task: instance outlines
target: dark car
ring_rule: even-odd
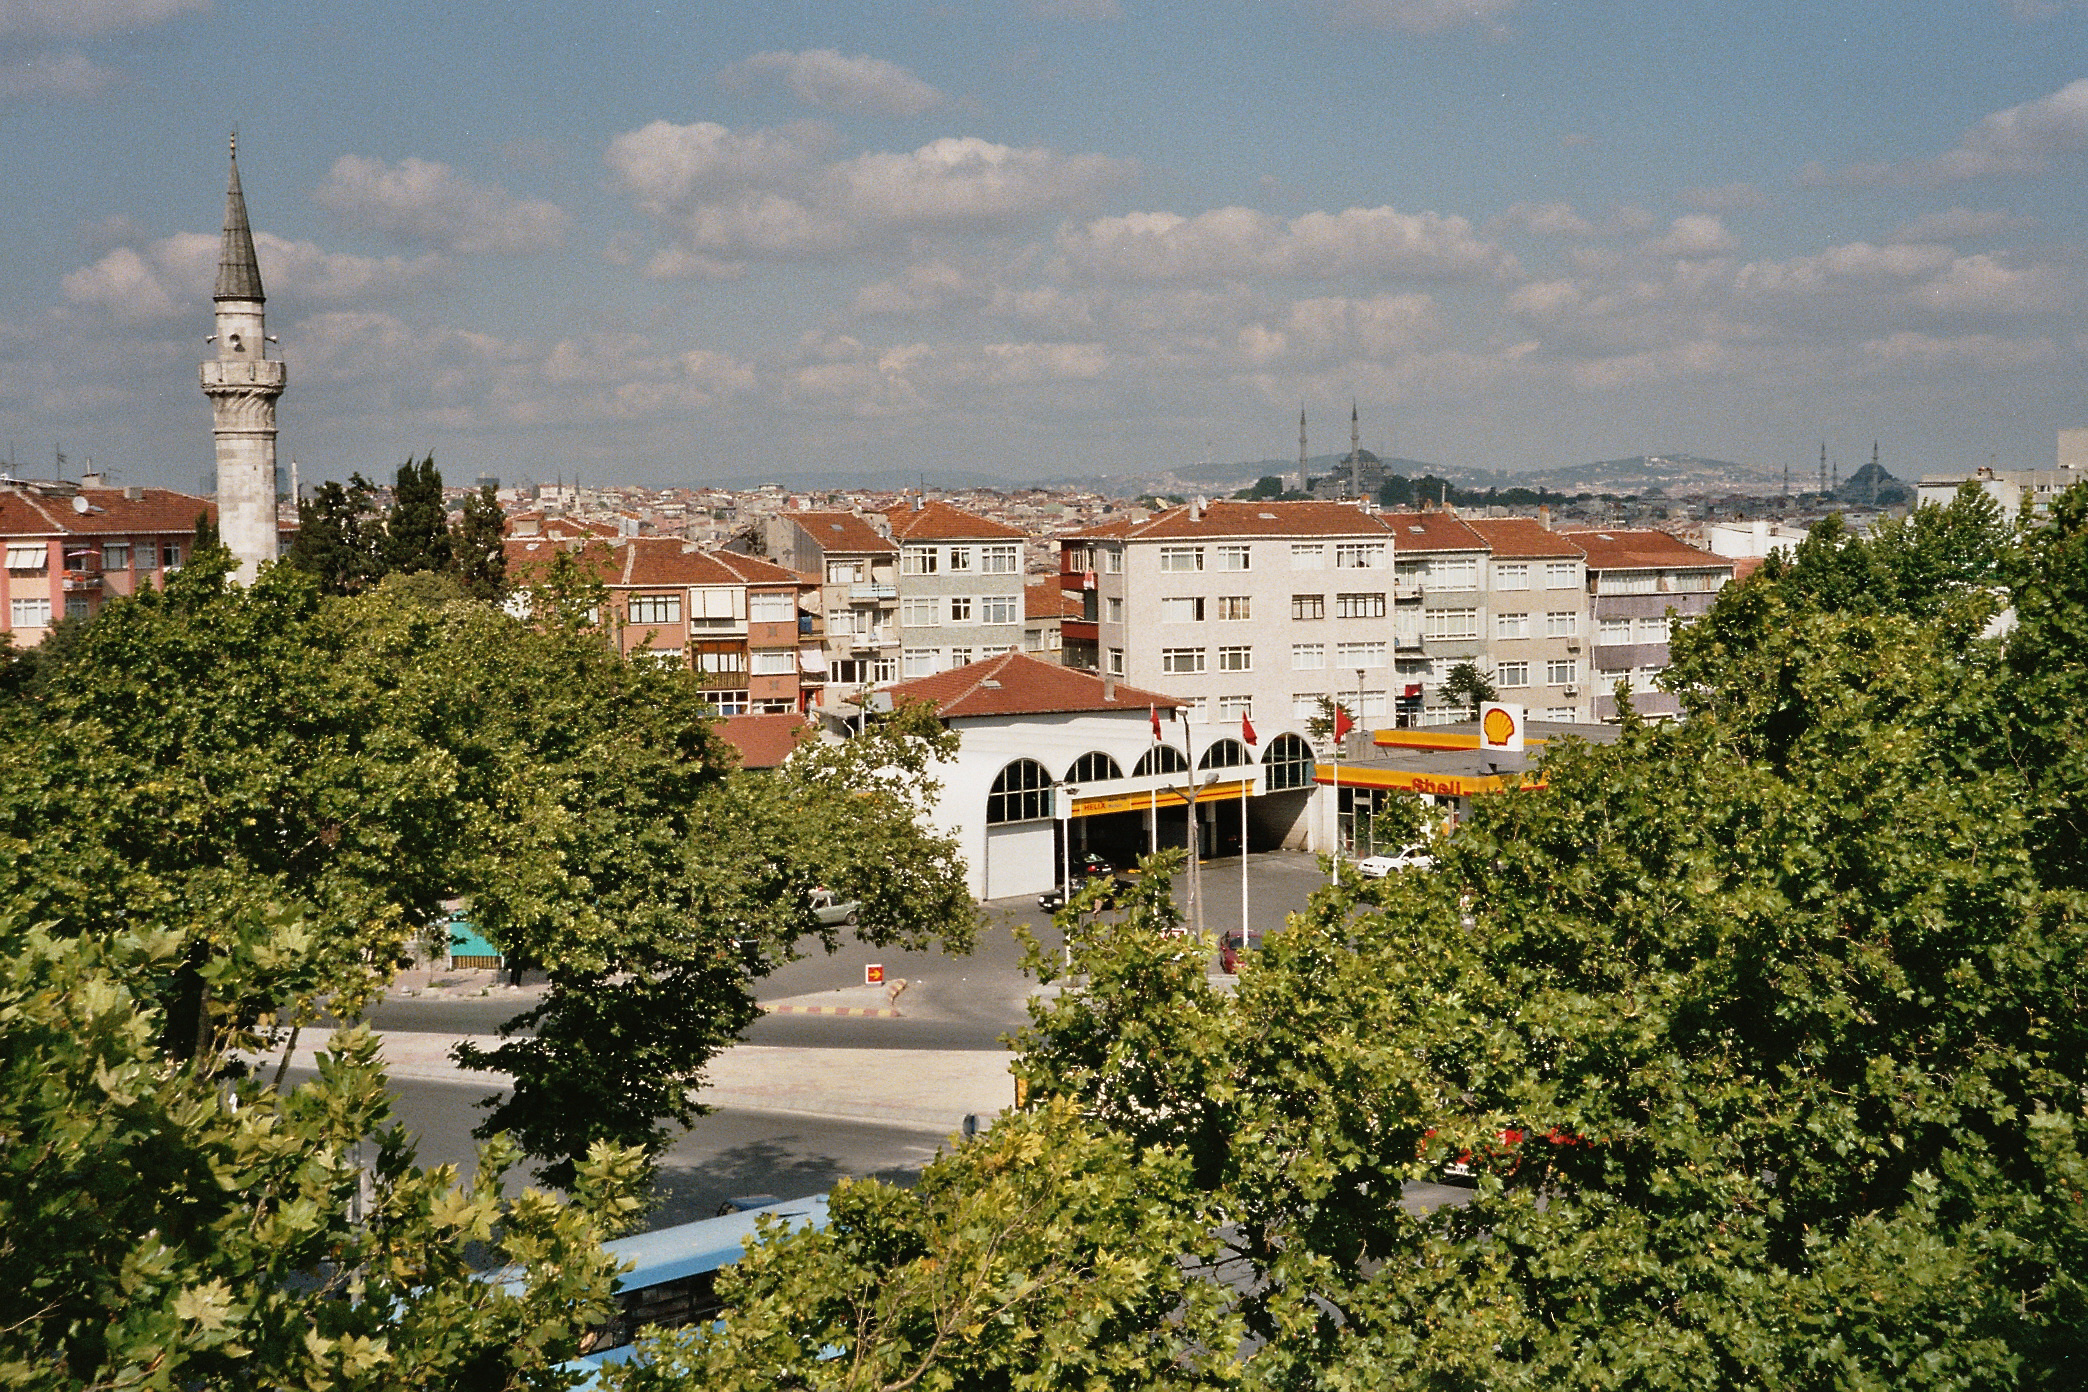
[[[1098,881],[1106,882],[1107,887],[1101,891],[1102,908],[1114,907],[1125,889],[1136,883],[1135,872],[1121,871],[1104,856],[1090,852],[1073,859],[1071,866],[1073,890],[1077,892]],[[1055,912],[1064,906],[1068,896],[1063,885],[1040,894],[1038,906],[1047,912]]]
[[[1241,959],[1245,954],[1261,950],[1263,942],[1263,930],[1234,928],[1225,932],[1220,940],[1219,957],[1221,972],[1237,976]]]

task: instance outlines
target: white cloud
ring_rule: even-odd
[[[1311,280],[1359,275],[1445,280],[1479,280],[1519,275],[1514,257],[1478,236],[1467,218],[1432,213],[1403,214],[1389,207],[1308,213],[1287,222],[1254,209],[1230,206],[1187,218],[1170,212],[1138,213],[1097,219],[1061,230],[1058,244],[1070,268],[1105,279],[1150,280],[1267,275]]]
[[[1809,163],[1800,174],[1800,183],[1814,185],[1863,185],[1885,183],[1922,187],[1977,178],[2043,172],[2054,158],[2088,149],[2088,78],[2081,78],[2048,95],[1986,116],[1968,130],[1953,149],[1933,157],[1899,162],[1851,165],[1831,172],[1817,162]]]
[[[936,106],[944,99],[938,90],[894,63],[864,55],[845,55],[831,48],[796,52],[774,51],[758,53],[726,69],[727,78],[740,80],[756,74],[774,74],[802,104],[829,110],[865,110],[897,116],[915,116]]]
[[[138,324],[186,314],[207,318],[220,248],[219,235],[182,232],[138,248],[123,245],[63,277],[62,288],[70,302],[102,309],[117,320]],[[435,270],[440,261],[435,256],[374,258],[327,251],[310,242],[289,240],[257,231],[254,246],[270,298],[323,302],[342,302],[395,291]]]
[[[1496,34],[1506,33],[1499,19],[1517,7],[1518,0],[1332,0],[1332,7],[1337,17],[1348,21],[1402,30],[1411,33],[1433,33],[1469,24],[1479,25]]]
[[[2059,354],[2056,346],[2050,338],[2008,339],[1986,334],[1939,336],[1910,331],[1902,331],[1864,342],[1859,349],[1870,360],[1883,366],[1911,366],[1919,368],[1970,367],[1985,370],[2015,370],[2054,360]]]
[[[1071,211],[1132,172],[1132,163],[1103,156],[1011,147],[969,137],[941,138],[910,152],[869,152],[836,162],[817,163],[817,151],[831,137],[824,127],[801,126],[775,131],[736,132],[711,124],[684,126],[656,122],[614,140],[606,157],[620,187],[669,232],[670,244],[648,267],[654,275],[730,273],[738,257],[795,258],[830,256],[920,233],[1011,233],[1045,215]]]
[[[1680,196],[1682,202],[1691,207],[1710,212],[1757,209],[1767,205],[1768,198],[1750,182],[1735,182],[1722,185],[1687,189]]]
[[[1535,234],[1572,237],[1588,237],[1596,234],[1596,227],[1577,212],[1569,202],[1552,202],[1540,204],[1522,203],[1512,204],[1503,214],[1489,222],[1489,228],[1513,226]]]
[[[1645,242],[1641,249],[1651,254],[1689,259],[1722,256],[1736,249],[1738,244],[1725,228],[1720,217],[1708,214],[1689,214],[1674,219],[1666,236]]]
[[[0,98],[59,99],[91,96],[103,88],[118,75],[112,70],[94,63],[77,51],[34,55],[26,58],[0,63]]]
[[[154,25],[183,14],[209,9],[209,0],[0,0],[0,34],[61,34],[82,36],[135,29]]]
[[[391,166],[376,159],[351,154],[340,156],[312,197],[317,203],[343,216],[351,224],[376,230],[406,242],[459,253],[529,254],[561,245],[567,219],[564,210],[547,201],[515,199],[503,189],[474,183],[443,164],[410,156]]]
[[[1918,215],[1892,233],[1890,240],[1896,242],[1945,242],[2021,230],[2034,224],[2032,219],[2015,216],[2001,210],[1972,210],[1961,206]]]
[[[2041,266],[2017,267],[1995,257],[1983,254],[1955,258],[1945,270],[1914,288],[1909,297],[1925,308],[1944,313],[2014,316],[2040,313],[2062,308],[2071,297],[2071,288],[2057,270]]]
[[[1282,321],[1274,325],[1258,322],[1245,325],[1236,336],[1241,352],[1258,365],[1363,361],[1388,362],[1398,360],[1441,332],[1442,326],[1434,300],[1425,293],[1371,298],[1321,297],[1294,301]]]

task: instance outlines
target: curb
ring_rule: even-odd
[[[763,1014],[788,1014],[888,1018],[903,1018],[897,1009],[792,1005],[762,1005]]]

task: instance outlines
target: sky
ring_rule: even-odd
[[[1352,400],[1367,448],[1460,469],[1521,472],[1652,452],[1689,452],[1807,476],[1823,440],[1847,474],[1877,442],[1898,477],[1984,465],[2050,467],[2056,430],[2088,425],[2088,0],[1812,0],[1796,3],[1449,0],[972,0],[950,3],[236,5],[208,0],[0,0],[0,162],[9,213],[0,245],[0,442],[21,477],[92,463],[121,482],[195,489],[210,467],[209,409],[198,388],[233,127],[279,351],[290,367],[278,449],[308,483],[433,452],[446,476],[658,485],[881,472],[1033,480],[1295,455],[1301,404],[1315,455],[1345,448]]]

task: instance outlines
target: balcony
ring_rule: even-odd
[[[95,592],[101,590],[103,585],[103,575],[98,569],[92,570],[69,569],[63,572],[62,587],[65,592]]]
[[[897,598],[897,585],[881,583],[855,583],[849,587],[849,598],[851,602],[864,602],[884,600],[893,600]]]

